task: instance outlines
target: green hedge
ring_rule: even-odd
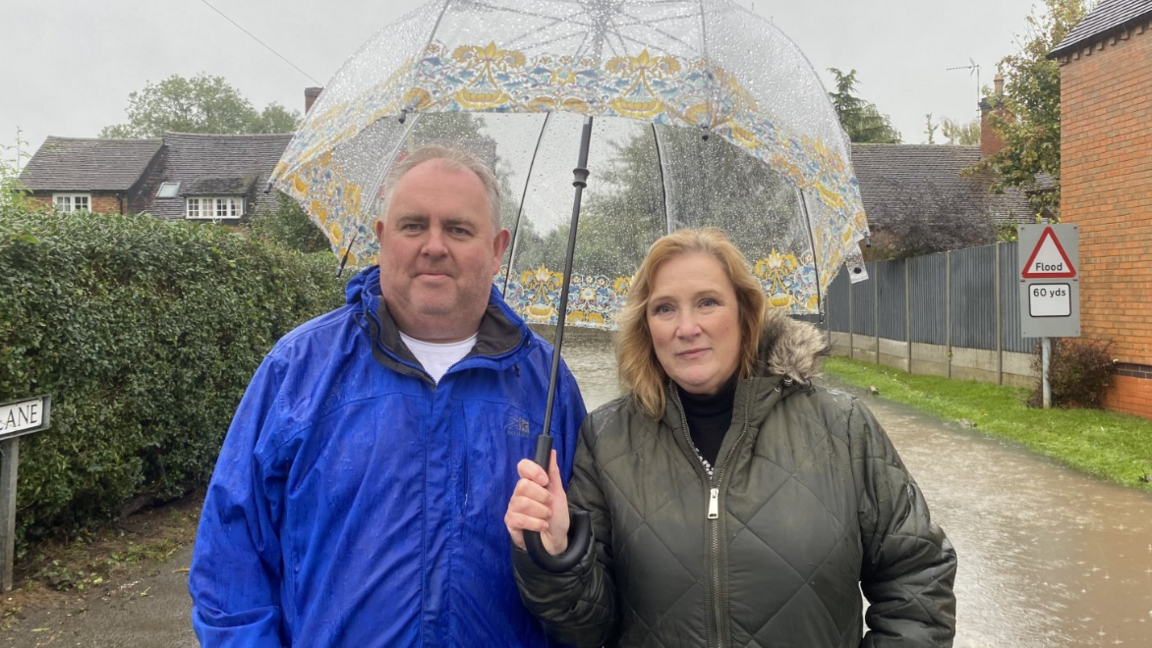
[[[207,481],[233,412],[254,370],[277,339],[297,325],[343,303],[342,281],[335,278],[336,261],[330,253],[306,255],[277,248],[217,226],[161,221],[146,215],[60,214],[0,208],[0,402],[47,393],[52,395],[51,429],[21,439],[18,497],[18,538],[22,541],[74,532],[115,517],[128,502],[176,497]]]

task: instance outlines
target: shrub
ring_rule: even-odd
[[[285,248],[307,253],[320,252],[329,249],[329,242],[324,233],[311,219],[295,200],[285,194],[277,192],[277,209],[273,211],[260,211],[253,216],[247,225],[249,232],[254,236],[269,243],[273,243]]]
[[[1088,339],[1066,338],[1054,338],[1052,342],[1051,356],[1049,362],[1049,379],[1052,406],[1070,407],[1102,408],[1105,394],[1115,370],[1110,352],[1111,342]],[[1029,400],[1029,405],[1036,407],[1042,406],[1042,382],[1038,381],[1037,386]],[[1042,358],[1039,344],[1032,360],[1033,368],[1039,377],[1042,373]]]
[[[303,255],[253,240],[217,226],[162,222],[148,216],[39,213],[13,208],[0,210],[0,402],[47,393],[52,395],[51,429],[21,439],[18,534],[20,541],[75,532],[114,517],[128,500],[174,498],[207,480],[233,413],[252,373],[277,339],[298,324],[343,302],[332,254]]]

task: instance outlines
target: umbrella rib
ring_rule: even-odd
[[[815,244],[811,219],[807,204],[806,196],[797,187],[794,189],[799,194],[801,211],[804,215],[807,226],[810,244],[812,252],[813,266],[816,281],[817,305],[822,317],[824,305],[823,302],[820,275],[820,264],[818,261],[818,252]]]
[[[417,56],[423,57],[436,36],[438,28],[452,0],[444,0],[444,4],[441,9],[428,35],[425,46],[417,54]],[[412,85],[411,80],[417,74],[418,65],[414,65],[409,73],[409,77],[407,85],[409,88]]]
[[[662,29],[653,28],[652,30],[674,42],[676,42],[689,48],[693,48],[693,43],[687,41],[673,34]],[[621,35],[619,32],[616,32],[618,37],[622,40],[622,44],[625,39],[640,45],[645,45],[645,42],[635,37]],[[639,18],[631,25],[644,24],[651,24],[642,22]],[[675,17],[678,19],[684,17]]]
[[[512,249],[509,254],[508,268],[505,275],[504,290],[507,291],[518,245],[518,233],[520,221],[523,214],[526,197],[537,157],[541,147],[543,138],[552,112],[546,112],[540,130],[537,141],[527,172],[521,199],[513,227]]]
[[[657,164],[660,175],[660,183],[665,214],[666,226],[666,232],[671,233],[672,217],[668,202],[667,179],[664,170],[664,159],[662,142],[656,124],[652,123],[651,127],[656,147],[657,160]]]
[[[704,6],[704,0],[699,0],[701,35],[700,44],[703,55],[703,59],[708,68],[712,68],[708,46],[707,31]],[[706,126],[711,129],[714,116],[714,101],[716,92],[715,79],[709,73],[709,80],[712,81],[708,96],[708,116],[709,124]]]
[[[532,45],[535,47],[540,47],[564,40],[574,38],[574,35],[560,35],[550,39],[537,42]],[[572,57],[579,57],[581,54],[581,49],[587,41],[587,36],[588,32],[585,32],[584,38],[573,54]]]
[[[526,31],[519,35],[511,38],[507,42],[509,46],[514,45],[534,32],[545,30],[559,23],[564,22],[564,18],[555,18],[548,24],[531,31]],[[560,35],[549,41],[545,41],[534,43],[537,47],[561,40],[562,39],[567,37],[563,35]]]
[[[632,14],[623,9],[619,12],[624,16],[630,19],[627,23],[619,20],[614,21],[620,26],[629,27],[639,25],[646,26],[691,18],[695,15],[691,12],[671,15],[656,19],[646,19]],[[671,35],[664,32],[659,32],[665,35]]]
[[[573,56],[575,60],[579,60],[584,54],[585,48],[588,43],[590,32],[585,30],[583,38],[575,51]]]
[[[486,3],[478,2],[474,2],[472,5],[479,8],[491,10],[497,12],[509,13],[519,16],[525,16],[550,20],[557,20],[556,16],[531,11],[519,10],[511,10]],[[574,16],[568,16],[557,19],[560,21],[587,27],[591,27],[591,21],[583,22],[578,19]]]
[[[422,113],[415,113],[404,125],[404,131],[389,154],[386,164],[382,166],[380,171],[373,180],[370,191],[361,195],[370,196],[370,205],[376,201],[378,192],[384,181],[388,171],[394,163],[405,142],[411,133],[416,124],[420,119]]]

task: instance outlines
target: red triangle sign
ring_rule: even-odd
[[[1021,276],[1025,279],[1070,278],[1076,277],[1076,271],[1051,227],[1046,227],[1041,235],[1024,268]]]

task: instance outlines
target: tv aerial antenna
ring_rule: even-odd
[[[969,64],[970,65],[946,68],[947,71],[964,70],[968,70],[970,74],[970,77],[974,75],[976,79],[977,111],[979,110],[979,104],[981,100],[980,93],[981,89],[980,80],[980,65],[978,64],[970,57]]]

